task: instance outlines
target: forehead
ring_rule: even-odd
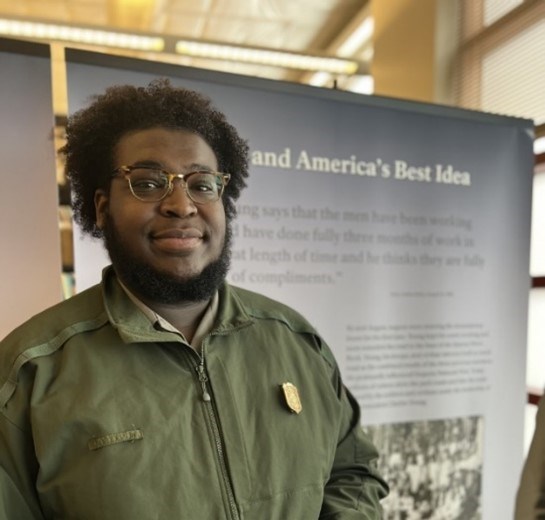
[[[216,155],[208,143],[201,136],[186,130],[157,127],[147,129],[130,131],[120,138],[114,150],[114,160],[117,166],[124,165],[129,165],[139,161],[154,161],[166,167],[175,168],[191,164],[200,164],[208,166],[213,169],[217,169],[218,164]]]

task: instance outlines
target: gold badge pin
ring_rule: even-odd
[[[292,412],[299,414],[302,410],[302,406],[297,387],[291,383],[287,382],[281,385],[285,400],[287,405]]]

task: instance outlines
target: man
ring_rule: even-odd
[[[541,398],[538,407],[536,418],[535,430],[526,460],[524,465],[516,498],[515,516],[515,520],[541,520],[545,519],[545,399]]]
[[[381,518],[380,500],[388,488],[375,471],[376,450],[361,431],[358,405],[344,388],[332,354],[313,328],[293,310],[259,295],[228,285],[224,280],[229,266],[231,229],[236,200],[245,184],[248,168],[248,147],[222,115],[199,93],[171,87],[167,81],[157,81],[144,88],[115,86],[70,119],[67,129],[66,167],[74,192],[74,216],[85,232],[103,239],[112,261],[100,284],[32,318],[8,336],[0,346],[0,517],[16,520],[65,518],[90,520],[185,519],[295,520]]]

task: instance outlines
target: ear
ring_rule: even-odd
[[[104,189],[99,189],[95,191],[94,199],[96,219],[96,227],[101,230],[105,228],[104,227],[106,222],[106,217],[108,205],[108,198],[106,193]]]

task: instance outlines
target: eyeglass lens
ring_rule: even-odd
[[[159,170],[144,168],[134,168],[127,177],[132,191],[136,198],[147,201],[158,201],[165,197],[169,191],[169,177]],[[201,203],[212,202],[218,200],[223,186],[221,178],[219,175],[207,172],[192,172],[184,177],[186,191],[188,195],[194,202]],[[176,183],[176,177],[171,181]]]

